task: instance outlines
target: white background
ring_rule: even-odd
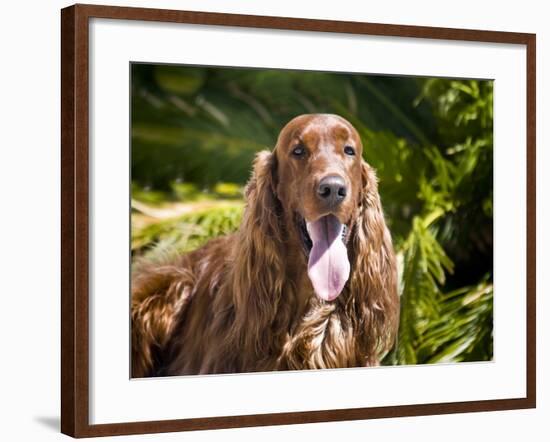
[[[91,170],[92,195],[90,211],[93,215],[91,264],[90,367],[90,422],[94,424],[198,417],[366,407],[525,397],[525,264],[525,126],[525,46],[370,37],[351,38],[342,35],[134,22],[93,19],[91,26],[90,94]],[[198,376],[145,380],[128,380],[129,355],[128,348],[129,313],[128,248],[129,141],[128,137],[129,99],[129,60],[150,62],[277,67],[416,75],[490,78],[495,80],[495,224],[495,360],[489,363],[428,365],[413,367],[250,374],[235,376]],[[182,43],[194,41],[202,44],[182,47]],[[289,47],[285,53],[277,50],[281,47]]]
[[[0,74],[2,125],[0,176],[1,208],[0,214],[1,258],[2,295],[0,386],[1,407],[0,434],[8,440],[55,440],[64,436],[58,435],[59,397],[59,48],[59,9],[67,4],[59,1],[37,2],[27,1],[5,7],[0,19],[2,59]],[[462,441],[475,435],[475,440],[547,440],[549,435],[550,387],[544,373],[550,370],[549,350],[550,328],[544,321],[549,305],[544,296],[550,285],[542,263],[548,259],[549,236],[543,228],[549,222],[548,199],[544,202],[542,190],[550,185],[549,173],[543,174],[549,158],[543,147],[548,144],[549,131],[543,124],[550,116],[550,95],[543,78],[550,77],[548,55],[550,46],[544,2],[526,1],[508,6],[496,1],[489,4],[469,0],[441,8],[441,2],[383,2],[364,5],[352,0],[321,3],[287,1],[203,1],[109,2],[113,4],[349,20],[532,32],[538,33],[538,168],[539,172],[538,249],[539,274],[538,281],[538,352],[538,409],[459,415],[389,419],[370,421],[247,429],[131,437],[135,440],[157,438],[161,440],[279,440],[283,438],[328,440],[354,437],[390,440],[398,439]]]

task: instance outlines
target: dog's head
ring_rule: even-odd
[[[333,300],[339,295],[349,277],[350,269],[347,246],[356,211],[359,204],[362,185],[362,147],[360,138],[353,126],[343,118],[333,115],[302,115],[289,122],[281,131],[275,151],[277,170],[276,194],[286,212],[292,214],[293,223],[308,261],[308,274],[317,295],[326,300]]]
[[[391,244],[384,220],[377,189],[377,181],[373,170],[362,158],[363,147],[357,130],[345,119],[336,115],[322,114],[312,114],[295,117],[281,130],[274,152],[261,152],[256,158],[253,178],[247,189],[248,204],[252,206],[253,223],[272,239],[282,242],[295,238],[307,259],[307,272],[317,296],[327,301],[333,301],[342,291],[355,270],[369,271],[368,266],[380,269],[385,265],[379,259],[388,259],[386,251],[382,250],[385,243]],[[278,227],[282,219],[286,224],[283,230]],[[370,263],[360,263],[358,259],[370,259]]]
[[[275,151],[278,167],[276,193],[286,210],[293,210],[306,223],[313,223],[324,217],[334,217],[343,225],[349,224],[359,201],[359,197],[362,186],[361,179],[362,147],[360,138],[353,126],[343,118],[333,115],[302,115],[289,122],[281,131]]]

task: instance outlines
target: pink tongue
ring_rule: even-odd
[[[327,215],[314,222],[309,222],[306,224],[309,235],[313,243],[312,249],[310,253],[308,265],[308,274],[317,295],[322,299],[330,301],[336,298],[342,290],[349,276],[350,266],[347,254],[347,249],[341,237],[343,226],[334,215]]]

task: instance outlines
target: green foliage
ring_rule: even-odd
[[[419,362],[417,356],[417,346],[421,339],[424,328],[433,320],[437,319],[439,315],[439,307],[442,297],[439,286],[445,282],[445,272],[453,271],[453,264],[439,243],[430,227],[437,217],[441,216],[441,211],[436,211],[425,219],[417,216],[413,220],[413,227],[406,241],[402,244],[400,254],[404,262],[401,281],[402,300],[399,337],[399,343],[393,356],[394,360],[402,363],[415,364]]]
[[[461,288],[450,292],[441,297],[439,315],[428,322],[420,337],[421,344],[417,346],[418,359],[429,363],[485,360],[487,353],[492,354],[493,305],[493,285],[487,282],[487,276],[475,286]]]
[[[397,345],[384,359],[383,364],[407,364],[491,360],[493,355],[492,337],[493,179],[493,85],[491,81],[400,77],[251,69],[219,69],[134,64],[132,68],[132,169],[134,209],[132,235],[132,255],[157,259],[167,248],[179,251],[192,250],[211,238],[234,231],[238,227],[242,211],[242,188],[248,179],[254,154],[260,149],[272,149],[281,126],[297,114],[315,112],[337,113],[351,121],[358,130],[364,144],[364,158],[377,170],[381,197],[400,263],[401,318]],[[156,218],[155,214],[172,207],[173,216]]]
[[[411,364],[492,359],[492,312],[493,290],[489,281],[492,275],[492,82],[428,79],[419,98],[431,101],[440,132],[440,144],[422,146],[424,166],[419,166],[417,197],[421,203],[420,211],[413,219],[409,236],[398,246],[403,259],[401,320],[398,341],[395,349],[386,359],[385,363]]]
[[[133,255],[141,255],[154,260],[160,254],[164,254],[167,249],[180,253],[193,250],[202,245],[212,238],[233,232],[238,228],[242,216],[243,206],[242,202],[228,203],[222,203],[206,209],[199,209],[178,217],[151,223],[142,228],[132,227],[132,237],[131,246]]]

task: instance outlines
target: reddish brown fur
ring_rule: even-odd
[[[331,115],[304,115],[294,119],[282,130],[273,153],[265,151],[257,154],[252,177],[245,191],[247,203],[240,228],[235,234],[210,241],[204,246],[165,265],[142,263],[134,275],[132,285],[132,377],[348,367],[377,365],[380,357],[393,343],[397,327],[399,306],[395,257],[389,232],[385,224],[374,171],[361,157],[361,142],[354,128],[344,119]],[[307,259],[302,249],[295,219],[297,214],[310,221],[324,215],[315,200],[313,188],[321,177],[329,173],[336,173],[344,177],[351,191],[334,215],[351,228],[347,246],[352,271],[343,292],[332,302],[323,301],[316,296],[307,275]],[[297,160],[290,153],[298,142],[307,147],[308,157]],[[354,158],[344,155],[342,150],[345,143],[353,145],[357,152]]]

